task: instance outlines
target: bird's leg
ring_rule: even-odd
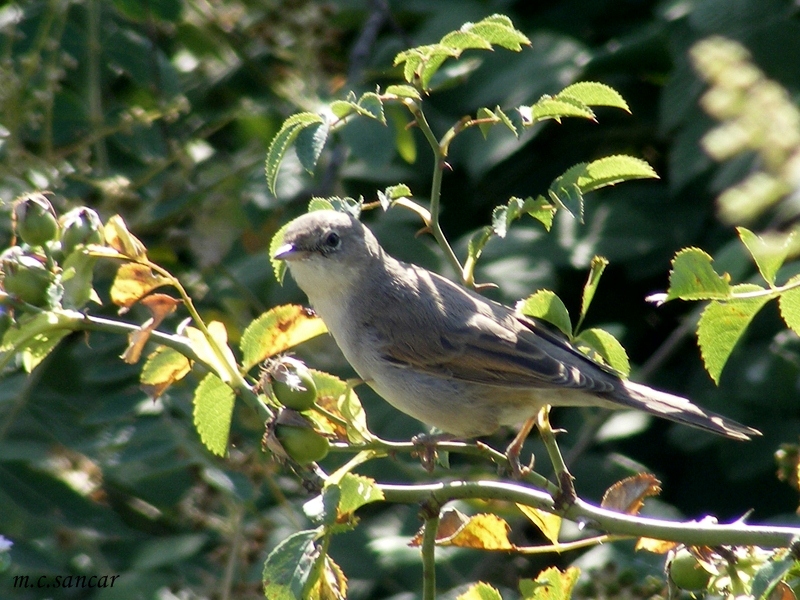
[[[450,441],[454,440],[455,436],[442,432],[437,433],[425,433],[414,436],[410,441],[420,449],[416,453],[419,457],[423,467],[427,472],[432,472],[436,463],[437,457],[437,450],[436,445],[441,442]]]
[[[534,456],[532,454],[529,466],[521,466],[519,459],[523,445],[533,427],[536,423],[536,418],[532,417],[527,419],[518,433],[506,449],[506,454],[512,473],[513,479],[521,479],[533,469]]]
[[[536,420],[536,424],[553,466],[558,483],[559,491],[554,500],[554,504],[556,508],[562,508],[571,505],[577,498],[573,482],[574,478],[569,472],[555,439],[555,432],[552,428],[549,421],[549,414],[551,406],[547,405],[542,408],[537,415]]]

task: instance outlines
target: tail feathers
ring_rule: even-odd
[[[748,440],[752,437],[763,435],[758,430],[740,424],[714,413],[703,409],[691,403],[688,399],[653,389],[643,385],[628,381],[624,381],[624,390],[619,390],[614,396],[615,402],[664,418],[680,423],[692,426],[737,440]]]

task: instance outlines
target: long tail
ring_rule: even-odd
[[[615,402],[640,410],[680,423],[692,426],[737,440],[748,440],[753,436],[763,435],[758,430],[740,424],[712,412],[703,409],[691,403],[688,399],[653,389],[643,385],[628,381],[624,381],[624,390],[619,388],[613,396]]]

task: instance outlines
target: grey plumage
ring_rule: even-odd
[[[332,211],[317,211],[298,218],[289,225],[276,258],[286,259],[291,273],[325,323],[349,362],[361,377],[395,407],[423,422],[463,438],[491,433],[501,425],[516,425],[535,415],[542,406],[593,405],[608,408],[631,408],[743,441],[760,432],[695,406],[689,400],[625,380],[583,354],[565,339],[542,324],[418,266],[398,261],[384,252],[371,232],[352,216]]]

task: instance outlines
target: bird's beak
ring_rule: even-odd
[[[300,250],[293,244],[283,244],[278,248],[273,257],[274,259],[288,261],[299,259],[304,255],[304,252]]]

